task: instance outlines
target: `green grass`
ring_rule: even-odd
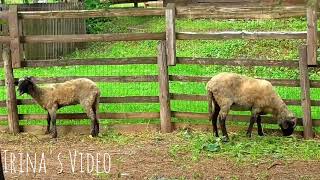
[[[298,47],[306,41],[300,40],[223,40],[215,41],[194,40],[190,41],[177,41],[177,57],[201,57],[234,58],[273,59],[284,60],[298,60]],[[205,32],[224,31],[306,31],[306,22],[305,18],[290,18],[292,19],[274,20],[212,20],[199,19],[195,20],[185,19],[178,19],[176,25],[178,31],[201,31]],[[76,66],[58,67],[14,69],[15,77],[22,77],[28,75],[39,77],[88,76],[120,76],[143,75],[158,75],[158,65],[122,65],[120,66]],[[139,42],[120,42],[90,43],[86,49],[78,50],[73,53],[66,56],[66,58],[112,58],[135,57],[153,57],[157,56],[157,41],[141,41]],[[251,76],[270,79],[274,78],[299,79],[299,74],[298,69],[267,67],[235,67],[215,65],[216,66],[190,65],[177,65],[169,68],[169,74],[175,75],[198,76],[206,76],[210,77],[220,72],[234,72]],[[161,17],[121,17],[117,18],[106,18],[103,20],[99,19],[90,24],[90,31],[101,33],[130,32],[163,32],[165,27],[165,20]],[[102,96],[129,96],[148,95],[155,96],[159,94],[158,83],[97,83],[102,91]],[[126,104],[102,104],[100,110],[104,112],[155,112],[159,111],[159,103],[153,103],[143,104],[130,103]],[[205,95],[205,83],[170,82],[170,92],[175,93],[196,94]],[[172,109],[176,111],[199,112],[207,112],[207,106],[205,102],[172,101]],[[276,87],[277,91],[284,99],[300,99],[300,88],[288,87]],[[34,105],[32,106],[19,106],[19,113],[45,113],[39,106]],[[62,108],[59,112],[65,113],[70,112],[83,112],[82,108],[78,106]],[[320,100],[320,93],[319,89],[311,89],[311,99]],[[302,115],[302,111],[300,106],[289,106],[300,118]],[[320,80],[320,75],[318,71],[312,70],[310,74],[311,79]],[[313,118],[320,118],[319,107],[313,107],[312,112]],[[3,88],[0,91],[0,99],[5,100],[5,92]],[[0,114],[6,114],[5,108],[0,108]],[[18,98],[31,98],[26,95]],[[0,72],[1,79],[4,73]],[[37,124],[38,121],[29,121]]]
[[[196,161],[200,158],[210,157],[219,157],[223,156],[228,157],[240,163],[245,163],[249,162],[256,163],[260,163],[264,161],[281,160],[320,160],[320,151],[319,149],[320,145],[318,141],[311,140],[307,141],[292,137],[287,138],[272,136],[266,136],[262,137],[258,136],[253,136],[252,138],[248,138],[243,134],[232,134],[229,143],[222,143],[220,139],[213,138],[211,133],[193,132],[186,130],[178,133],[177,136],[183,143],[172,144],[167,152],[174,158],[188,158]]]

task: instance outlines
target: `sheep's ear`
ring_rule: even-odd
[[[25,78],[32,82],[35,82],[35,78],[33,76],[29,76]]]

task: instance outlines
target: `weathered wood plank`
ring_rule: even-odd
[[[190,82],[194,82],[205,83],[209,81],[212,77],[191,76],[186,76],[170,75],[169,77],[170,81]],[[299,80],[281,79],[264,79],[271,82],[273,84],[271,85],[278,86],[295,87],[300,87],[300,83]],[[314,81],[317,82],[313,84],[313,87],[320,87],[320,81]]]
[[[0,43],[9,43],[11,40],[10,36],[0,36]]]
[[[318,38],[317,33],[318,35],[317,26],[317,13],[316,15],[317,9],[316,5],[315,4],[307,7],[307,64],[310,65],[316,65],[317,63],[317,53],[318,45],[317,47]]]
[[[172,117],[183,119],[203,119],[207,121],[208,119],[208,113],[202,113],[184,112],[178,112],[172,111]],[[227,118],[228,121],[236,121],[245,122],[249,122],[251,116],[249,115],[228,115]],[[269,116],[262,116],[262,122],[268,124],[278,124],[277,121]],[[298,125],[302,125],[302,120],[303,119],[299,118],[297,124]]]
[[[105,17],[113,17],[134,16],[162,16],[165,14],[164,9],[160,8],[150,8],[146,9],[136,8],[125,9],[125,8],[117,9],[112,9],[90,10],[79,10],[57,11],[23,11],[19,12],[19,17],[25,19],[51,19],[58,18],[56,19],[67,18],[84,18]]]
[[[41,84],[48,83],[58,83],[77,78],[88,78],[96,82],[122,82],[126,83],[133,82],[157,82],[158,76],[156,75],[148,75],[146,76],[77,76],[59,77],[39,78],[35,78],[37,79],[37,83]],[[212,77],[194,76],[185,76],[173,75],[169,75],[169,77],[170,81],[191,82],[205,83],[209,81]],[[264,79],[269,81],[275,86],[297,87],[300,87],[300,81],[298,80],[284,79]],[[313,80],[311,81],[310,82],[311,88],[319,88],[320,86],[320,81],[318,80]],[[0,80],[0,86],[4,86],[5,85],[5,81],[4,80]],[[16,77],[15,81],[16,85],[18,80]]]
[[[125,97],[101,97],[100,99],[100,103],[159,103],[159,97],[157,96],[127,96]],[[207,101],[206,96],[204,95],[199,95],[181,94],[171,93],[170,95],[170,99],[172,100],[193,101]],[[32,99],[17,99],[17,105],[32,105],[37,103]],[[290,99],[283,99],[286,104],[289,105],[299,106],[301,105],[301,101],[300,100]],[[318,100],[311,100],[311,106],[320,106],[320,101]],[[0,101],[0,107],[6,107],[6,101],[4,101],[6,100]]]
[[[78,78],[87,78],[93,80],[91,81],[100,82],[119,82],[123,83],[138,82],[157,82],[158,80],[158,76],[156,75],[145,75],[143,76],[76,76],[56,77],[49,77],[35,78],[38,84],[58,83],[64,82],[70,80]],[[5,85],[5,81],[4,80],[0,80],[0,86],[4,86]],[[15,84],[16,86],[18,82],[18,78],[15,78]]]
[[[306,39],[307,37],[307,33],[305,32],[252,32],[240,31],[234,32],[235,31],[230,31],[228,32],[212,32],[208,33],[194,32],[178,32],[177,35],[177,39],[180,40],[210,40],[231,39],[248,39],[252,40],[263,39]]]
[[[299,49],[299,53],[300,59],[299,63],[300,79],[301,91],[301,95],[302,99],[301,100],[301,104],[303,111],[303,118],[304,134],[304,138],[306,139],[313,138],[314,134],[312,128],[311,106],[310,97],[310,86],[308,69],[307,58],[307,47],[302,45]]]
[[[166,43],[162,40],[158,48],[158,56],[159,76],[159,85],[160,93],[159,95],[160,109],[161,132],[167,133],[172,131],[171,116],[170,102],[169,85],[168,66],[167,67]]]
[[[45,43],[62,42],[60,43],[81,42],[96,42],[117,41],[131,41],[152,40],[164,40],[165,38],[165,33],[114,33],[110,34],[88,34],[66,35],[33,35],[21,37],[21,42],[26,43],[41,43],[39,42]]]
[[[102,113],[99,113],[99,118],[102,119],[159,119],[160,115],[158,112],[151,112],[131,113],[113,113],[106,112]],[[89,119],[85,113],[71,113],[69,114],[57,114],[57,119]],[[22,120],[45,120],[47,116],[46,114],[19,114],[19,119]]]
[[[129,96],[125,97],[101,97],[100,99],[100,103],[159,103],[159,96]]]
[[[92,42],[115,41],[127,41],[150,40],[162,40],[167,39],[172,37],[174,39],[175,33],[171,32],[166,37],[166,33],[123,33],[101,34],[88,34],[66,35],[35,35],[25,36],[21,37],[21,42],[26,43],[36,43],[43,42],[47,43],[54,42]],[[197,39],[204,40],[209,40],[232,39],[306,39],[308,33],[304,32],[225,32],[203,33],[181,32],[176,33],[178,40],[193,40]],[[3,41],[7,40],[5,37]],[[176,42],[172,40],[173,44]]]
[[[43,67],[62,66],[66,66],[83,65],[87,65],[85,66],[92,65],[119,65],[140,64],[157,64],[157,58],[155,57],[134,57],[132,58],[105,58],[85,59],[66,59],[58,60],[60,59],[52,60],[31,60],[23,61],[22,64],[23,67]]]
[[[17,9],[17,5],[11,5],[9,8],[9,14],[8,21],[10,38],[11,38],[10,44],[11,54],[11,58],[12,64],[14,68],[18,68],[21,67],[21,60],[22,56],[21,55],[22,51],[20,47],[20,38],[19,29],[18,24],[19,26],[18,20]]]
[[[7,11],[1,11],[0,14],[0,19],[4,19],[4,20],[8,19],[9,15],[9,12]]]
[[[177,13],[178,17],[201,18],[201,17],[208,18],[227,18],[238,19],[242,18],[246,19],[251,18],[277,18],[298,17],[305,16],[306,10],[305,6],[275,7],[272,8],[268,7],[228,7],[206,6],[194,6],[190,7],[177,7]],[[144,9],[138,8],[124,9],[118,9],[85,10],[80,10],[58,11],[41,11],[35,12],[25,11],[19,12],[19,17],[26,19],[37,19],[60,18],[82,18],[105,17],[135,16],[163,16],[165,12],[164,8],[153,8]]]
[[[237,66],[261,66],[282,67],[297,68],[298,66],[298,61],[290,60],[266,60],[260,59],[262,60],[250,59],[231,59],[211,58],[189,58],[191,57],[182,58],[178,57],[177,59],[177,63],[182,64],[190,64],[209,65],[218,65]]]
[[[169,3],[166,8],[165,12],[166,22],[166,47],[168,65],[175,65],[176,63],[176,39],[175,20],[175,4],[173,3]]]
[[[86,76],[85,78],[91,79],[92,81],[97,82],[157,82],[158,78],[158,76],[156,75],[147,75],[143,76]],[[53,83],[59,83],[74,79],[79,78],[81,78],[77,76],[69,76],[65,77],[57,77],[39,78],[35,78],[36,82],[40,84]]]
[[[19,133],[19,125],[18,112],[16,95],[14,83],[14,78],[12,65],[10,51],[6,46],[3,50],[3,52],[2,57],[4,62],[5,76],[5,81],[7,93],[7,101],[8,117],[7,115],[8,120],[9,132],[12,133]]]
[[[171,93],[170,95],[170,99],[173,100],[193,101],[207,101],[207,96],[205,95],[201,95],[183,94]],[[287,105],[291,105],[300,106],[301,104],[301,100],[289,99],[283,99],[284,101]],[[320,105],[320,101],[318,100],[312,100],[311,103],[312,106],[318,106]]]
[[[156,0],[111,0],[107,1],[113,4],[117,4],[128,3],[134,3],[143,2],[154,1],[158,1]]]
[[[157,96],[127,96],[123,97],[100,97],[100,103],[159,103],[159,97]],[[17,105],[32,105],[37,103],[32,99],[18,99],[17,101]],[[0,101],[0,107],[6,107],[6,101]]]
[[[271,8],[269,7],[229,7],[223,6],[225,7],[209,6],[188,6],[184,7],[177,7],[177,17],[198,18],[206,18],[229,19],[274,19],[278,18],[299,17],[305,17],[306,9],[304,6],[276,7]]]
[[[157,82],[158,76],[156,75],[148,75],[146,76],[77,76],[59,77],[37,78],[37,83],[41,84],[50,83],[58,83],[77,78],[88,78],[96,82],[122,82],[126,83],[133,82]],[[170,75],[169,77],[170,81],[191,82],[205,83],[211,79],[211,77],[195,76],[188,76]],[[275,86],[297,87],[300,87],[300,81],[298,80],[284,79],[264,79],[269,81]],[[318,80],[313,80],[311,81],[310,82],[311,88],[319,88],[320,86],[320,81]],[[0,86],[4,86],[5,85],[5,81],[4,80],[0,80]],[[16,85],[18,80],[16,77],[15,81]]]

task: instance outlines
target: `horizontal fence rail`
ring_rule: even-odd
[[[123,97],[100,97],[100,103],[159,103],[159,97],[157,96],[127,96]],[[36,105],[37,103],[32,99],[17,99],[17,105]],[[0,107],[6,107],[6,101],[4,100],[2,101],[0,101]]]
[[[229,31],[227,32],[213,32],[209,33],[189,32],[178,32],[177,35],[177,39],[180,40],[210,40],[231,39],[252,39],[250,40],[259,39],[306,39],[308,33],[304,32],[249,32],[243,31],[241,32],[237,31],[238,32]]]
[[[66,35],[37,35],[21,36],[20,43],[50,43],[57,42],[61,43],[78,42],[89,42],[122,41],[130,41],[153,40],[165,40],[165,35],[164,31],[159,33],[122,33],[100,34],[88,34]],[[308,33],[304,32],[239,32],[228,31],[224,32],[202,33],[196,32],[176,32],[176,40],[212,40],[235,39],[246,39],[250,40],[261,39],[306,39]],[[9,43],[12,39],[8,36],[0,36],[0,42],[5,43]]]
[[[171,95],[170,99],[173,100],[193,101],[207,101],[208,97],[205,95],[199,95],[187,94],[183,94],[171,93]],[[288,105],[300,106],[301,104],[301,100],[291,99],[283,99],[284,102]],[[311,103],[312,106],[320,106],[320,100],[312,100]],[[242,111],[243,110],[247,110],[248,112],[248,109],[244,109],[236,106],[233,106],[232,109],[234,110],[238,110]]]
[[[177,118],[186,119],[199,119],[208,120],[208,113],[203,113],[185,112],[177,112],[173,111],[172,113],[173,117]],[[228,121],[241,122],[249,122],[251,116],[247,115],[228,115],[227,118]],[[262,121],[263,123],[274,124],[278,124],[277,121],[269,116],[260,116],[262,117]],[[313,122],[313,126],[320,126],[320,119],[314,119]],[[300,118],[298,118],[297,125],[302,125],[302,119]]]
[[[204,65],[218,65],[237,66],[267,66],[286,67],[297,68],[298,66],[298,61],[290,60],[268,60],[260,59],[262,60],[252,59],[232,59],[212,58],[191,58],[185,57],[187,58],[177,58],[177,63],[182,64],[192,64],[197,65],[195,64]]]
[[[111,113],[107,112],[109,113],[99,113],[99,117],[102,119],[159,119],[161,113],[153,112],[130,113]],[[197,119],[201,120],[202,119],[206,121],[208,120],[208,113],[181,112],[172,111],[172,117],[182,119]],[[64,113],[62,114],[57,114],[57,119],[63,119],[61,120],[72,119],[88,119],[87,115],[84,113],[74,113],[70,114]],[[22,120],[46,120],[47,116],[46,114],[19,114],[19,119]],[[228,121],[241,122],[248,122],[250,118],[250,116],[246,115],[228,115],[227,119]],[[262,120],[264,123],[273,124],[277,124],[277,121],[268,116],[262,116]],[[313,126],[320,126],[320,119],[314,119],[313,122]],[[7,115],[0,115],[0,121],[6,121],[7,119]],[[296,125],[302,125],[302,121],[300,117],[297,122],[298,124]]]
[[[102,113],[99,113],[99,118],[102,119],[158,119],[160,115],[156,112],[151,112],[131,113],[113,113],[106,112]],[[59,113],[61,114],[57,114],[57,119],[61,119],[65,120],[70,119],[88,119],[87,115],[84,113],[71,113],[69,114],[65,113]],[[47,116],[46,114],[19,114],[19,120],[44,120],[48,117]]]
[[[78,78],[87,78],[93,80],[91,81],[100,82],[121,82],[125,83],[136,82],[158,82],[158,76],[156,75],[142,75],[140,76],[77,76],[55,77],[51,77],[35,78],[37,83],[39,84],[56,83],[61,83],[70,80]],[[190,82],[205,83],[209,81],[212,77],[196,76],[189,76],[173,75],[169,75],[169,81]],[[286,79],[264,79],[272,83],[272,85],[277,86],[296,87],[300,87],[300,81],[298,80]],[[311,88],[319,88],[320,86],[320,80],[310,80]],[[0,86],[4,86],[5,84],[4,80],[0,80]],[[18,78],[15,78],[15,83],[17,86],[18,80]]]
[[[47,60],[33,60],[22,61],[22,66],[25,67],[43,67],[62,66],[66,66],[83,65],[87,65],[85,66],[92,65],[121,65],[142,64],[157,64],[157,60],[156,57],[134,57],[132,58],[105,58],[85,59],[67,59]]]
[[[306,8],[303,6],[279,7],[272,8],[268,7],[237,7],[239,8],[231,7],[200,6],[198,7],[176,7],[176,13],[177,17],[200,18],[215,18],[226,19],[230,18],[235,19],[244,19],[249,18],[264,19],[279,18],[298,17],[306,15]],[[83,18],[106,17],[136,16],[165,16],[165,8],[150,8],[146,9],[136,8],[132,8],[130,9],[115,9],[93,10],[81,10],[59,11],[40,11],[36,12],[28,11],[20,11],[18,14],[19,18],[26,19],[34,19],[75,18]],[[0,16],[2,18],[7,18],[8,14],[3,12]]]

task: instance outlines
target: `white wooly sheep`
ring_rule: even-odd
[[[231,107],[231,106],[235,105],[247,110],[251,110],[252,115],[247,133],[248,136],[251,136],[252,128],[255,121],[257,121],[258,127],[258,134],[262,136],[263,134],[260,115],[267,114],[272,114],[280,126],[284,136],[287,136],[292,134],[296,125],[297,119],[277,93],[269,81],[257,79],[233,73],[221,73],[211,78],[206,87],[208,92],[209,104],[209,111],[210,117],[208,118],[212,121],[213,129],[218,138],[217,123],[218,118],[223,135],[228,141],[228,134],[225,125],[225,121]],[[214,105],[214,111],[212,111],[212,105]]]
[[[56,120],[56,111],[60,108],[66,106],[72,105],[81,104],[85,110],[87,115],[92,121],[91,126],[91,136],[97,136],[99,132],[99,126],[97,114],[98,114],[99,103],[100,95],[100,91],[96,84],[92,81],[85,78],[81,78],[75,79],[61,83],[52,84],[42,87],[40,87],[37,85],[32,77],[25,77],[18,80],[18,88],[20,95],[26,93],[32,96],[33,99],[43,108],[48,111],[47,123],[48,121],[47,129],[46,133],[53,133],[51,137],[55,138],[57,137]],[[50,121],[52,121],[52,129],[50,129]]]

